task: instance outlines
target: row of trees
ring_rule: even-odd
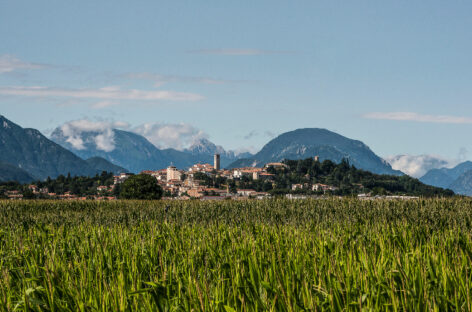
[[[284,160],[283,163],[287,165],[287,168],[280,168],[270,167],[266,170],[274,175],[274,181],[254,180],[249,177],[244,176],[238,180],[234,180],[214,175],[207,175],[203,173],[196,173],[194,177],[203,185],[210,187],[226,187],[227,184],[231,193],[235,193],[237,189],[253,189],[257,191],[271,192],[274,195],[281,195],[289,193],[310,194],[322,194],[324,191],[313,191],[309,188],[293,191],[291,188],[293,184],[312,185],[318,183],[333,186],[338,188],[331,193],[338,195],[355,195],[362,192],[374,195],[402,194],[428,196],[451,196],[454,194],[451,190],[447,190],[423,184],[418,180],[405,175],[401,176],[385,175],[374,174],[370,172],[358,169],[354,166],[350,164],[348,160],[344,159],[338,164],[328,160],[321,162],[312,158],[300,160]]]
[[[340,195],[356,194],[360,192],[372,193],[373,195],[402,194],[428,196],[450,196],[454,195],[453,191],[435,187],[423,184],[418,180],[406,175],[399,176],[389,175],[381,175],[358,169],[354,166],[350,164],[348,160],[344,159],[338,164],[328,160],[321,162],[317,161],[312,158],[301,160],[284,160],[289,169],[269,169],[275,174],[275,183],[277,189],[288,189],[292,184],[299,183],[301,184],[306,183],[312,184],[319,183],[334,186],[339,189],[333,193]]]
[[[47,188],[49,193],[54,193],[60,195],[69,192],[80,197],[98,195],[97,186],[112,186],[114,181],[112,173],[103,172],[92,177],[82,177],[84,176],[74,177],[61,175],[54,179],[48,178],[44,181],[38,181],[31,183],[40,189]],[[124,183],[115,185],[111,194],[119,198],[128,199],[160,199],[163,194],[162,188],[156,183],[156,179],[152,176],[139,174],[128,178]],[[23,185],[16,182],[5,182],[0,184],[0,198],[6,198],[7,191],[19,191],[23,194],[23,198],[30,199],[50,198],[47,194],[34,194],[28,185]]]

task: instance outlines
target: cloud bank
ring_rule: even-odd
[[[384,159],[391,164],[393,169],[401,171],[413,177],[418,178],[422,177],[425,174],[431,169],[447,167],[447,168],[451,168],[458,164],[459,161],[447,159],[439,156],[433,155],[397,155],[395,156],[389,156]]]
[[[95,89],[76,89],[54,88],[42,87],[38,86],[32,87],[17,86],[13,87],[0,87],[0,95],[10,95],[36,97],[64,97],[90,99],[115,100],[128,100],[151,101],[159,100],[180,101],[193,101],[202,100],[203,96],[197,94],[159,90],[149,91],[133,89],[124,90],[119,87],[114,86]]]
[[[81,119],[68,122],[59,127],[66,141],[76,150],[83,150],[87,148],[86,145],[92,144],[97,150],[101,150],[107,152],[113,151],[115,147],[113,128],[128,128],[129,124],[122,122],[92,121],[85,119]]]
[[[207,138],[208,136],[205,132],[190,125],[185,123],[174,124],[164,123],[146,123],[130,130],[143,136],[157,147],[160,148],[173,148],[181,150],[187,147],[198,139],[203,138]]]
[[[6,55],[0,55],[0,74],[7,73],[22,69],[25,70],[40,69],[46,67],[46,65],[40,64],[31,63],[22,61],[16,57],[12,55],[4,54]]]
[[[472,118],[468,117],[455,116],[441,115],[434,115],[420,114],[412,112],[374,112],[363,115],[364,118],[371,119],[384,120],[407,121],[420,122],[433,123],[456,124],[472,124]]]

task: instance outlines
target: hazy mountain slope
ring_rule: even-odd
[[[449,189],[453,190],[455,193],[470,196],[472,196],[472,170],[470,170],[463,173],[455,180],[449,185]]]
[[[433,169],[429,171],[423,176],[419,179],[422,183],[438,187],[447,188],[453,183],[455,179],[450,175],[448,173],[446,168],[441,168],[443,169]]]
[[[0,115],[0,161],[9,163],[22,169],[36,179],[46,179],[48,176],[55,177],[61,174],[82,175],[92,175],[97,172],[83,160],[64,148],[48,139],[37,130],[33,129],[24,129]]]
[[[99,157],[93,157],[86,160],[86,162],[93,168],[98,171],[102,171],[111,172],[115,174],[123,173],[124,172],[128,172],[128,170],[122,167],[115,165],[107,160],[103,158]]]
[[[447,168],[435,169],[429,171],[422,177],[419,180],[424,183],[430,185],[444,188],[448,188],[452,190],[458,194],[468,195],[472,195],[472,161],[467,161],[462,163],[461,163],[451,169]]]
[[[360,141],[350,139],[325,129],[311,128],[306,128],[285,133],[272,140],[263,147],[262,150],[249,159],[239,160],[231,164],[230,167],[257,166],[262,166],[266,163],[271,162],[280,161],[284,159],[303,159],[318,155],[321,160],[329,159],[336,162],[340,162],[343,158],[347,158],[349,162],[358,168],[381,174],[389,174],[402,175],[400,171],[393,170],[388,163],[373,153],[365,144]]]
[[[20,183],[26,183],[30,182],[34,180],[34,178],[24,170],[8,163],[0,162],[0,182],[15,181],[19,182]]]
[[[242,157],[251,157],[253,154],[246,153],[239,155],[232,151],[226,151],[222,146],[218,146],[206,139],[202,138],[193,143],[190,147],[183,151],[190,154],[196,159],[200,162],[213,163],[213,158],[214,154],[220,154],[220,161],[222,168],[226,167],[238,159]]]
[[[168,149],[159,149],[150,142],[144,137],[138,134],[124,130],[112,129],[111,133],[107,133],[108,139],[107,144],[98,144],[97,140],[104,137],[104,133],[93,131],[75,133],[74,136],[66,136],[62,128],[58,127],[52,132],[51,139],[62,146],[70,150],[83,159],[87,159],[91,157],[101,157],[117,165],[136,173],[145,170],[153,170],[165,168],[171,164],[179,168],[184,169],[189,167],[196,163],[213,163],[213,156],[216,152],[221,154],[221,163],[223,167],[237,159],[233,152],[226,152],[221,146],[217,146],[211,142],[205,139],[201,139],[187,149],[182,151],[170,148]]]
[[[83,142],[80,148],[73,144],[69,138],[65,136],[61,128],[56,128],[51,135],[51,139],[66,148],[72,151],[83,159],[87,159],[93,157],[101,157],[121,167],[129,169],[132,172],[138,172],[145,170],[161,169],[168,165],[168,161],[159,149],[142,136],[131,132],[115,129],[113,129],[113,144],[112,148],[106,149],[100,148],[95,139],[101,134],[96,132],[85,132],[81,133],[79,138]]]

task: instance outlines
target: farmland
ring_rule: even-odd
[[[339,199],[283,201],[282,200],[202,202],[198,201],[116,201],[110,202],[88,201],[0,201],[0,311],[149,311],[333,311],[350,310],[423,311],[472,310],[472,201],[467,199],[425,199],[406,201]]]

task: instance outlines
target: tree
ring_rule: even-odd
[[[156,179],[152,176],[143,174],[133,176],[129,177],[122,185],[121,188],[120,197],[124,199],[139,199],[148,200],[159,199],[162,197],[163,191],[161,187],[157,183]]]

